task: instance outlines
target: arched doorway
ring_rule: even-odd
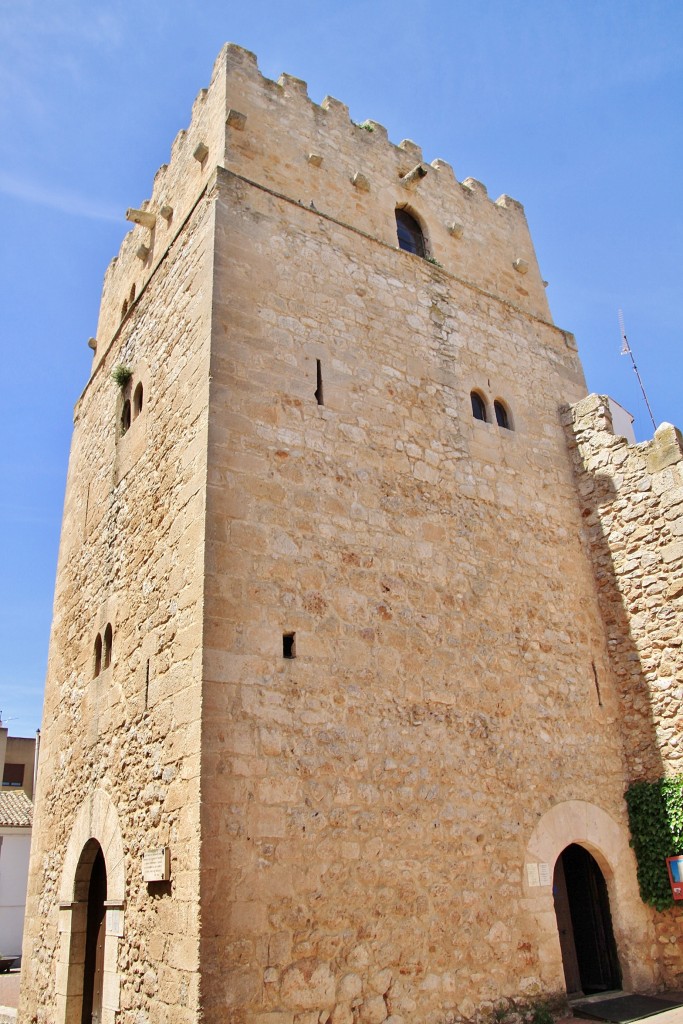
[[[85,952],[83,971],[83,994],[81,1024],[100,1024],[102,1017],[102,1006],[104,971],[104,954],[106,927],[107,876],[105,862],[101,847],[92,839],[92,844],[97,848],[90,869],[87,900]]]
[[[57,1003],[55,1018],[56,1024],[90,1024],[103,1020],[112,1021],[120,1008],[120,974],[118,968],[119,941],[124,929],[126,883],[124,846],[117,811],[108,794],[97,789],[84,798],[75,819],[66,848],[59,892],[59,929],[61,936],[56,966],[55,986]]]
[[[69,956],[71,1003],[68,1018],[69,1024],[100,1024],[102,1017],[106,928],[107,875],[105,860],[101,846],[96,839],[90,838],[83,848],[76,869],[74,881],[74,894],[76,902],[72,906],[72,913],[76,914],[75,927],[72,931],[72,948]],[[73,944],[80,930],[81,943]]]
[[[556,862],[553,881],[553,893],[568,995],[583,993],[587,995],[621,988],[621,973],[614,936],[606,882],[598,863],[585,848],[575,843],[565,848]]]

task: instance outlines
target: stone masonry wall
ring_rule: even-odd
[[[609,650],[623,708],[622,725],[629,781],[650,780],[683,771],[683,721],[679,712],[683,695],[683,442],[680,432],[667,423],[659,427],[651,441],[633,446],[614,433],[606,397],[591,395],[568,411],[565,416],[580,493],[586,541],[593,561],[600,601],[608,632]]]
[[[44,711],[40,769],[25,934],[21,1021],[55,1022],[60,998],[67,998],[68,949],[59,954],[58,909],[66,853],[79,809],[97,792],[105,791],[117,812],[125,856],[126,886],[123,935],[117,942],[121,1022],[194,1022],[197,1011],[202,591],[211,265],[214,209],[208,200],[198,209],[101,359],[76,408],[59,559]],[[167,844],[172,850],[172,880],[168,886],[148,886],[142,882],[141,853]],[[113,628],[113,663],[94,678],[94,642],[110,622]],[[141,381],[144,387],[143,408],[124,435],[121,431],[122,404]],[[122,395],[110,376],[116,364],[129,365],[134,376]]]
[[[553,327],[522,207],[505,195],[493,204],[474,178],[459,183],[444,160],[425,164],[415,142],[391,145],[381,124],[354,125],[338,100],[312,104],[298,78],[263,79],[252,54],[229,44],[171,152],[105,280],[91,379],[77,407],[57,579],[24,954],[26,973],[20,1020],[53,1021],[64,992],[64,879],[84,807],[100,807],[124,854],[124,933],[108,947],[118,1000],[105,1024],[214,1024],[438,1024],[468,1017],[506,995],[529,997],[564,991],[564,977],[551,886],[539,876],[572,841],[588,845],[605,873],[625,983],[645,987],[661,980],[659,945],[672,942],[632,895],[635,873],[626,825],[621,662],[610,657],[558,409],[583,398],[585,386],[572,335]],[[407,207],[423,226],[430,262],[397,249],[396,208]],[[172,851],[172,882],[150,888],[141,881],[141,853],[166,844]],[[113,663],[94,678],[94,639],[112,623]],[[123,404],[143,384],[144,408],[122,434]],[[110,379],[116,364],[130,365],[133,380],[119,393]],[[473,418],[469,394],[476,388],[487,406],[488,423]],[[513,430],[496,425],[493,401],[504,403]],[[283,635],[295,635],[293,657],[283,657]]]
[[[150,198],[138,204],[152,219],[152,226],[133,226],[105,276],[93,367],[97,366],[103,346],[125,319],[132,289],[138,294],[153,274],[218,164],[396,246],[394,206],[406,206],[424,224],[429,254],[455,274],[549,321],[551,316],[522,205],[505,194],[492,203],[483,184],[470,177],[458,183],[450,165],[439,158],[425,165],[420,147],[409,140],[393,146],[384,127],[373,120],[354,125],[344,103],[327,96],[319,107],[308,98],[305,82],[284,73],[276,83],[260,75],[254,54],[228,43],[217,57],[208,89],[201,90],[193,106],[191,122],[173,141],[169,163],[158,170]],[[401,179],[419,166],[424,176],[402,185]]]
[[[650,441],[635,445],[614,434],[607,397],[592,395],[566,411],[565,417],[584,520],[585,540],[593,563],[600,603],[607,630],[611,662],[619,690],[627,782],[683,773],[683,719],[680,712],[683,695],[683,436],[672,424],[661,424]],[[676,988],[683,977],[683,912],[677,907],[654,916],[664,983]]]
[[[202,834],[202,1004],[205,1020],[272,1024],[440,1022],[470,1015],[504,995],[538,995],[565,989],[552,897],[534,902],[523,869],[527,844],[542,815],[565,800],[598,804],[619,825],[627,847],[619,709],[589,561],[586,557],[558,407],[586,393],[576,353],[563,332],[425,262],[224,171],[219,173],[208,459]],[[641,908],[623,902],[613,908],[625,978],[642,985],[657,952]],[[507,403],[515,430],[475,420],[469,403],[473,387]],[[282,657],[285,633],[295,633],[296,658]],[[317,360],[322,371],[324,404],[316,402]],[[619,884],[605,865],[613,900]]]

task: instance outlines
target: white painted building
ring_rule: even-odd
[[[36,738],[9,737],[7,728],[0,723],[0,763],[2,767],[2,780],[0,790],[0,957],[21,956],[31,838],[36,751]]]
[[[0,952],[3,956],[20,955],[21,951],[31,837],[32,803],[23,790],[0,792]]]

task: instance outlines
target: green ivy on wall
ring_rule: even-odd
[[[666,865],[666,857],[683,853],[683,776],[661,779],[655,782],[637,782],[631,785],[625,795],[628,810],[631,839],[637,862],[637,874],[642,900],[660,911],[672,907],[674,902],[670,887]]]

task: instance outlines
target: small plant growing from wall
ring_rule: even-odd
[[[531,1000],[504,999],[499,1002],[488,1015],[484,1015],[485,1024],[553,1024],[556,1017],[566,1015],[568,1011],[566,996],[557,994],[539,997]]]
[[[654,782],[636,782],[630,786],[625,795],[628,811],[631,840],[637,862],[637,875],[641,897],[644,902],[661,911],[675,906],[669,883],[666,862],[667,857],[683,853],[683,776],[658,779]]]
[[[111,374],[112,378],[121,390],[125,388],[133,376],[132,369],[124,364],[119,364],[114,367]]]

